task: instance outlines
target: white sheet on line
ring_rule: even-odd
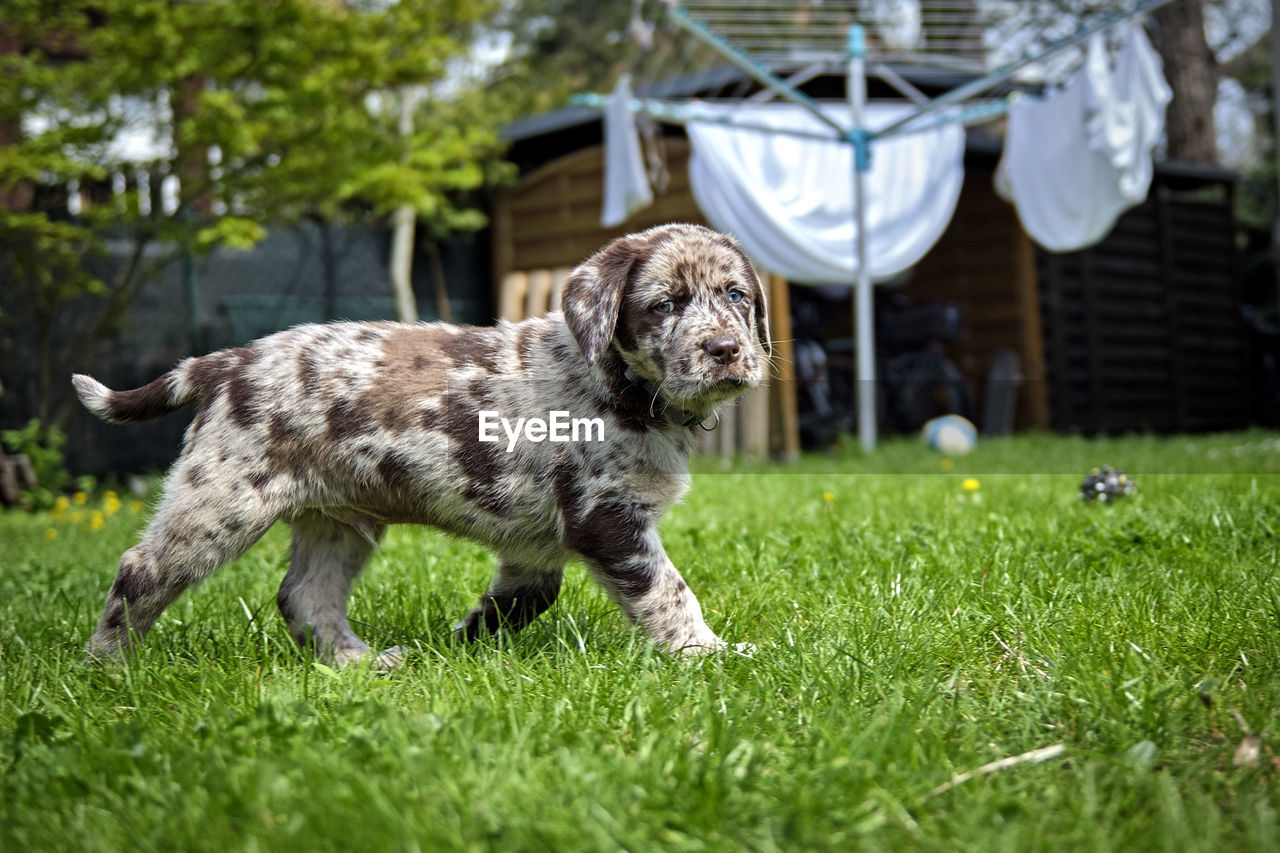
[[[603,117],[603,130],[605,151],[603,201],[601,225],[609,229],[621,224],[634,212],[650,204],[653,198],[643,160],[638,132],[631,109],[630,75],[622,74],[608,100]]]
[[[728,126],[710,120],[689,122],[686,129],[692,144],[690,185],[700,209],[714,227],[736,236],[757,264],[798,284],[853,284],[856,278],[852,145],[836,140],[834,131],[801,107],[787,104],[737,106],[700,104],[695,109],[710,117],[732,114],[734,120],[779,129],[797,129],[829,136],[830,141]],[[964,129],[956,122],[874,143],[867,181],[867,227],[871,274],[874,279],[885,279],[912,266],[936,243],[952,217],[963,181]],[[912,111],[909,105],[870,104],[866,122],[874,129]],[[843,127],[850,123],[848,106],[830,105],[822,108]]]
[[[996,190],[1015,205],[1024,229],[1040,246],[1059,253],[1088,247],[1107,235],[1122,212],[1146,199],[1153,173],[1152,151],[1163,133],[1165,110],[1172,93],[1161,72],[1161,62],[1140,26],[1132,25],[1114,68],[1110,67],[1102,35],[1095,35],[1088,45],[1085,65],[1062,87],[1041,98],[1023,97],[1011,103],[1004,152],[996,177]]]

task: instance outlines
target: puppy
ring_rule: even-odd
[[[234,348],[187,360],[141,389],[114,392],[86,375],[72,380],[83,405],[105,420],[123,423],[157,417],[194,402],[200,404],[153,518],[136,546],[124,553],[88,652],[97,658],[118,656],[141,637],[180,593],[243,553],[279,518],[292,526],[292,558],[276,600],[294,640],[341,664],[371,653],[349,625],[346,607],[351,587],[390,523],[426,524],[485,543],[500,558],[493,584],[455,628],[465,638],[526,625],[556,600],[566,562],[578,558],[628,615],[665,651],[697,654],[726,646],[706,625],[698,601],[662,548],[657,521],[690,485],[687,464],[699,426],[715,418],[714,407],[760,384],[770,347],[764,292],[752,264],[734,239],[698,226],[668,225],[616,239],[573,271],[564,288],[563,313],[490,327],[370,322],[301,326]],[[381,662],[398,664],[398,650],[388,650]]]

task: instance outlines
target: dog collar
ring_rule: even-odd
[[[664,416],[671,422],[686,428],[691,428],[696,425],[705,431],[714,431],[720,425],[720,415],[713,409],[709,415],[691,412],[667,403],[664,409]],[[628,365],[624,363],[624,377],[629,383],[641,385],[653,397],[658,397],[657,392],[645,378],[639,375]],[[706,426],[706,421],[713,416],[715,422],[710,426]]]

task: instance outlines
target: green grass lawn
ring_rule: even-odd
[[[701,599],[711,627],[726,639],[756,643],[757,656],[674,660],[655,652],[578,568],[570,571],[560,602],[525,632],[463,647],[449,641],[449,626],[486,586],[493,559],[481,548],[420,529],[395,527],[356,590],[352,614],[370,643],[417,647],[403,671],[333,670],[295,651],[273,603],[288,556],[288,530],[282,528],[168,610],[139,653],[118,668],[84,668],[80,662],[121,552],[132,544],[146,512],[93,498],[58,515],[0,514],[0,850],[411,850],[1131,849],[1198,850],[1267,849],[1280,845],[1280,567],[1280,435],[1253,432],[1207,437],[1088,440],[1039,436],[986,442],[947,471],[938,456],[912,441],[891,442],[869,459],[851,451],[780,467],[699,461],[691,495],[663,523],[667,549]],[[1140,494],[1111,506],[1081,503],[1075,491],[1087,469],[1107,461],[1139,479]],[[1052,758],[968,774],[992,762],[1058,744]],[[1240,722],[1263,736],[1251,754]]]

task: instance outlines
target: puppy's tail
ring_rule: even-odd
[[[72,375],[72,383],[83,405],[100,418],[114,423],[126,423],[153,419],[170,413],[202,397],[201,389],[187,380],[187,368],[198,359],[188,359],[173,370],[144,386],[129,391],[114,391],[86,374]]]

